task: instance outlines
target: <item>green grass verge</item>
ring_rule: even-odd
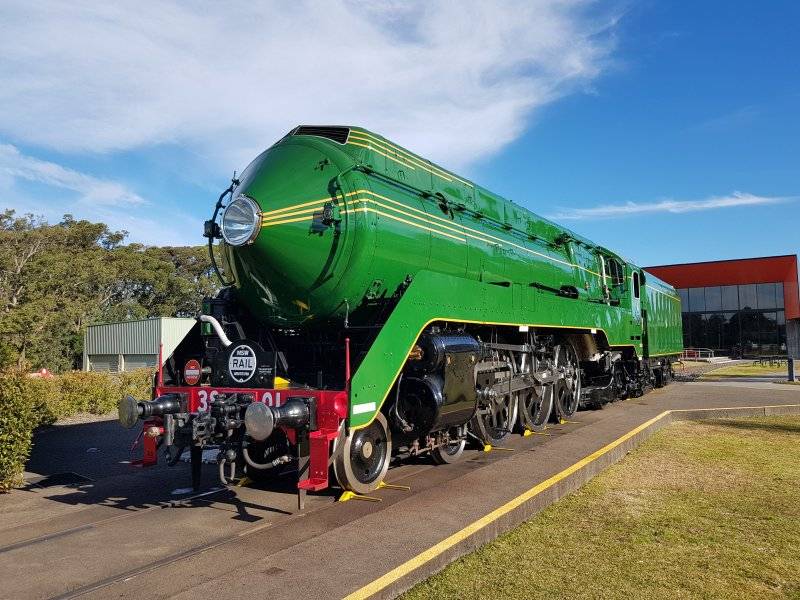
[[[755,365],[751,364],[737,364],[712,370],[702,374],[701,377],[715,378],[720,377],[736,377],[769,376],[782,376],[786,377],[788,372],[786,364],[780,367]]]
[[[800,417],[761,418],[677,423],[662,430],[619,463],[524,524],[451,565],[403,595],[404,599],[586,598],[631,599],[734,598],[800,598]]]

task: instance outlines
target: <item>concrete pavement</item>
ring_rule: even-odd
[[[514,451],[468,451],[461,463],[436,467],[422,459],[393,468],[386,480],[410,486],[410,491],[387,489],[374,493],[383,501],[334,503],[334,494],[309,495],[306,511],[297,514],[291,476],[264,489],[242,488],[215,491],[215,468],[206,469],[204,495],[184,500],[169,493],[189,481],[187,465],[139,470],[128,465],[129,434],[112,422],[79,426],[81,431],[51,429],[39,435],[29,468],[31,478],[73,472],[90,480],[67,485],[34,486],[0,497],[0,598],[86,597],[90,598],[301,597],[309,598],[356,597],[392,597],[458,557],[522,521],[580,485],[673,419],[725,415],[726,411],[695,412],[687,409],[736,409],[731,414],[800,413],[800,387],[757,382],[681,383],[600,410],[577,413],[574,423],[553,427],[548,436],[511,436],[505,445]]]

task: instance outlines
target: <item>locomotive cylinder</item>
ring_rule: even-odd
[[[407,429],[412,422],[414,435],[424,435],[432,431],[460,426],[467,422],[474,414],[476,403],[474,367],[481,347],[474,337],[462,334],[429,334],[421,337],[418,344],[422,351],[420,359],[409,361],[409,373],[401,381],[396,409],[396,417],[400,421],[401,429]]]

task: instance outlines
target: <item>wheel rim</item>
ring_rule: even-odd
[[[499,394],[492,396],[483,396],[479,399],[474,422],[474,433],[486,444],[493,445],[501,441],[508,436],[515,424],[517,419],[518,404],[516,395],[510,394]],[[513,362],[509,360],[509,376],[513,376]]]
[[[577,410],[580,397],[581,384],[580,377],[580,370],[577,355],[573,347],[568,341],[561,346],[558,356],[557,365],[561,378],[555,383],[555,404],[557,411],[557,416],[561,418],[567,418],[573,415]]]
[[[525,428],[534,431],[542,431],[546,426],[551,414],[553,403],[553,385],[535,385],[517,394],[521,425]],[[533,365],[532,356],[523,361],[524,367],[518,367],[518,373],[530,373]]]
[[[345,438],[334,465],[335,474],[341,486],[345,489],[360,493],[371,491],[377,488],[387,472],[391,456],[391,435],[384,416],[379,412],[371,424],[366,427],[352,431]]]
[[[519,398],[520,412],[524,426],[529,429],[535,431],[540,431],[544,429],[549,419],[552,410],[553,402],[553,385],[541,386],[537,386],[520,393]]]

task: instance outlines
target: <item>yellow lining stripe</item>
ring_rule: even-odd
[[[312,220],[312,217],[305,215],[299,217],[274,221],[269,221],[262,223],[262,228],[267,227],[286,224],[299,222]]]
[[[344,600],[359,600],[368,598],[386,588],[390,585],[514,510],[533,498],[590,464],[664,418],[675,413],[720,410],[747,410],[786,407],[798,407],[798,404],[788,404],[751,407],[735,407],[688,409],[674,409],[665,411],[638,426],[589,455],[526,491],[419,554],[363,587],[344,597]]]
[[[326,202],[334,200],[335,198],[331,196],[327,196],[327,197],[316,200],[309,201],[272,210],[262,212],[262,218],[270,218],[270,216],[289,211],[318,204],[323,204]],[[361,192],[356,191],[343,194],[346,197],[360,193]]]
[[[675,301],[680,301],[680,298],[664,291],[654,287],[647,284],[644,286],[656,292],[664,295]]]
[[[600,274],[578,264],[568,262],[552,256],[530,249],[510,241],[471,228],[456,222],[426,212],[369,190],[361,189],[344,195],[351,196],[357,194],[368,194],[424,216],[420,217],[396,208],[385,205],[371,198],[357,198],[353,201],[370,202],[435,226],[444,228],[477,240],[490,245],[508,245],[528,253],[566,266],[580,269],[597,277],[602,278]],[[264,214],[262,221],[264,226],[268,226],[298,222],[305,219],[290,219],[283,220],[284,217],[309,213],[313,214],[314,210],[294,211],[296,209],[318,204],[322,204],[331,200],[331,197],[273,210]],[[432,232],[445,234],[435,229],[420,226],[414,223],[401,221],[413,226],[418,226]],[[446,224],[437,223],[432,220],[439,221]],[[310,214],[306,219],[311,219]]]
[[[320,210],[324,204],[323,202],[321,205],[306,209],[295,211],[286,212],[281,214],[267,216],[262,218],[262,221],[265,225],[271,221],[304,214],[308,214],[312,215]]]
[[[491,245],[498,246],[499,244],[490,240],[470,234],[451,226],[443,224],[435,223],[424,217],[415,215],[382,203],[370,198],[358,198],[355,202],[369,202],[380,207],[397,212],[418,220],[467,236]],[[395,202],[395,203],[415,212],[423,212],[408,206]],[[452,225],[460,226],[456,222]],[[429,216],[426,212],[422,214]],[[432,229],[431,231],[436,231]]]
[[[546,324],[524,323],[515,323],[484,321],[452,318],[446,317],[435,317],[424,323],[417,333],[413,341],[407,350],[406,357],[400,364],[389,386],[386,390],[382,398],[370,420],[361,425],[349,427],[354,430],[366,427],[371,424],[382,407],[393,385],[404,366],[417,340],[424,329],[433,322],[440,321],[445,321],[451,323],[464,323],[484,325],[507,326],[517,327],[523,325],[530,327],[539,327],[553,329],[563,329],[594,330],[602,332],[607,341],[609,338],[606,332],[603,328],[594,326],[577,326]],[[608,344],[614,347],[629,347],[638,348],[638,346],[631,344],[624,344],[614,345]]]
[[[382,150],[406,155],[399,157],[403,160],[407,161],[448,181],[458,180],[460,182],[473,187],[471,184],[444,170],[429,162],[387,142],[382,141],[372,136],[358,132],[354,132],[351,136],[352,139],[369,143],[377,146]]]
[[[601,277],[601,275],[580,265],[561,260],[552,256],[535,251],[510,241],[473,229],[462,224],[451,221],[435,215],[430,214],[392,199],[368,190],[359,190],[359,193],[365,193],[404,207],[415,212],[423,214],[427,217],[448,223],[464,230],[495,241],[494,243],[505,244],[512,246],[524,251],[564,265],[581,269],[598,277]]]
[[[359,207],[347,210],[347,214],[351,214],[357,212],[370,212],[419,228],[451,238],[466,244],[465,238],[460,237],[416,223],[407,220],[373,208],[367,207]]]
[[[349,141],[348,144],[358,146],[369,150],[377,153],[389,159],[413,170],[417,170],[415,166],[402,160],[399,158],[390,156],[390,155],[375,148],[373,143],[369,141],[369,145],[351,141]]]
[[[474,184],[466,180],[462,179],[450,172],[433,164],[418,156],[402,148],[387,140],[380,139],[373,134],[366,131],[351,130],[351,136],[360,136],[365,137],[398,153],[418,161],[422,161],[428,167],[435,169],[456,180],[470,187],[474,188]]]

